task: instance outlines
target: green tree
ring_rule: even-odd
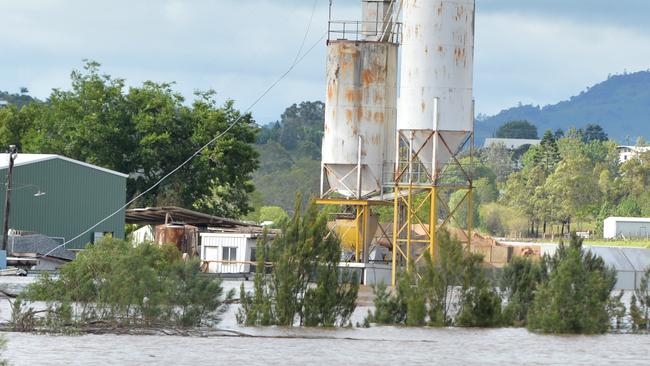
[[[125,80],[102,73],[98,62],[86,61],[83,70],[72,71],[70,90],[53,90],[46,103],[32,103],[20,109],[13,107],[0,110],[0,142],[19,144],[22,153],[54,153],[122,172],[130,174],[127,184],[127,197],[132,197],[150,187],[219,134],[223,136],[196,156],[193,161],[153,190],[137,204],[142,205],[175,205],[195,208],[219,216],[241,217],[250,211],[249,196],[253,190],[252,175],[258,166],[257,153],[253,147],[258,129],[250,114],[243,115],[235,109],[233,101],[227,101],[222,107],[216,104],[213,91],[197,92],[195,100],[188,106],[180,94],[172,89],[173,84],[147,81],[140,86],[127,88]],[[235,120],[240,121],[228,129]]]
[[[496,134],[496,138],[503,138],[526,139],[538,139],[537,131],[537,127],[527,121],[523,120],[517,121],[511,121],[504,124],[497,129]]]
[[[480,158],[482,163],[493,171],[496,177],[496,181],[499,183],[504,183],[510,174],[514,171],[515,165],[513,161],[513,153],[509,150],[506,147],[503,143],[497,143],[483,149],[481,152]]]
[[[504,309],[504,317],[507,323],[513,324],[518,326],[522,325],[526,325],[526,317],[534,299],[537,287],[544,279],[543,267],[540,263],[528,258],[515,257],[504,267],[501,279],[501,289],[504,293],[507,301],[507,305]]]
[[[439,236],[436,256],[432,259],[428,252],[424,254],[424,263],[417,266],[413,264],[399,274],[395,291],[389,295],[383,285],[376,287],[375,312],[370,312],[367,321],[383,324],[402,324],[410,326],[419,326],[425,324],[436,326],[447,326],[451,325],[483,327],[498,326],[501,322],[501,300],[490,284],[481,266],[482,256],[466,253],[458,240],[451,238],[448,232],[442,231]]]
[[[557,163],[560,161],[561,157],[558,146],[552,131],[547,130],[544,135],[539,145],[531,148],[529,152],[531,156],[533,164],[537,166],[541,166],[547,176],[553,172]]]
[[[587,124],[584,130],[583,137],[583,141],[587,143],[593,141],[608,141],[608,136],[600,125],[596,124]]]
[[[274,325],[293,326],[297,320],[301,325],[316,326],[346,325],[355,308],[359,285],[356,276],[352,276],[340,270],[338,266],[340,259],[340,241],[334,236],[328,235],[326,216],[319,214],[315,205],[311,204],[302,217],[300,207],[300,197],[298,197],[293,217],[283,229],[281,234],[268,243],[264,242],[258,245],[258,263],[252,292],[246,292],[241,287],[241,297],[242,307],[237,316],[238,323],[248,325]],[[266,261],[274,263],[270,275],[263,271]],[[314,287],[308,286],[314,274],[316,282]]]
[[[135,247],[129,242],[108,238],[89,246],[74,260],[62,268],[57,278],[50,277],[46,274],[28,288],[23,296],[29,301],[46,301],[49,315],[44,319],[49,325],[64,324],[66,320],[82,326],[88,324],[105,323],[113,327],[132,326],[213,326],[217,324],[233,295],[232,291],[225,294],[221,285],[221,279],[206,277],[200,274],[200,264],[198,260],[183,261],[177,249],[172,245],[159,246],[147,243]]]
[[[610,294],[615,284],[616,276],[614,271],[606,267],[602,259],[588,251],[583,250],[582,241],[574,233],[568,246],[561,244],[553,257],[545,258],[545,263],[548,269],[548,280],[539,285],[534,300],[527,317],[527,327],[531,330],[547,333],[604,333],[610,328],[610,322],[608,308],[610,301]]]
[[[647,268],[642,277],[638,288],[636,288],[630,302],[630,316],[633,328],[640,331],[650,331],[650,268]]]

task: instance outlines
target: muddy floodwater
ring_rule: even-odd
[[[8,333],[9,345],[3,356],[14,365],[257,365],[421,365],[642,365],[650,365],[650,337],[635,335],[575,336],[539,336],[520,329],[477,330],[473,329],[406,329],[390,327],[378,327],[369,329],[315,330],[289,330],[274,328],[262,330],[247,329],[249,333],[266,337],[209,337],[145,336],[110,335],[54,336]]]
[[[650,365],[650,335],[558,336],[538,335],[522,329],[412,328],[388,327],[329,329],[282,328],[278,327],[258,328],[239,327],[235,320],[236,305],[225,314],[219,328],[233,330],[251,336],[237,337],[233,336],[201,337],[131,335],[84,335],[80,336],[40,335],[21,333],[3,333],[8,341],[7,348],[1,355],[13,365],[258,365],[434,365]],[[7,320],[10,310],[6,300],[0,300],[0,319]],[[359,307],[353,317],[353,323],[362,322],[368,307]]]

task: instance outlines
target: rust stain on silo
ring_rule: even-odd
[[[333,88],[331,84],[329,84],[327,88],[327,97],[328,101],[331,101],[333,96]]]
[[[371,84],[374,80],[373,73],[372,71],[368,69],[364,69],[362,72],[362,76],[363,84],[366,85]]]
[[[375,112],[374,115],[374,121],[378,123],[383,124],[385,121],[384,113],[382,112]]]
[[[350,109],[346,109],[345,113],[346,115],[346,121],[347,123],[351,123],[353,118],[353,115],[351,110]]]

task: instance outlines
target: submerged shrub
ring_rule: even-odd
[[[527,325],[530,330],[539,331],[545,333],[604,333],[609,329],[610,323],[608,308],[610,301],[610,295],[616,280],[616,273],[611,269],[606,267],[603,260],[590,252],[583,249],[582,240],[573,235],[569,247],[561,243],[554,256],[545,258],[545,262],[548,269],[548,280],[539,285],[527,318]]]
[[[300,216],[300,200],[298,197],[294,216],[285,226],[282,233],[270,242],[266,234],[258,244],[256,273],[252,292],[246,292],[242,284],[240,291],[241,307],[237,314],[237,322],[246,325],[274,325],[293,326],[297,320],[301,325],[312,326],[325,326],[346,325],[355,308],[359,285],[356,276],[340,270],[338,266],[341,256],[340,243],[337,237],[328,234],[326,217],[320,214],[314,204],[310,205],[304,216]],[[271,272],[266,274],[265,265],[267,261],[273,264]]]
[[[503,312],[504,320],[505,323],[517,326],[521,326],[526,324],[526,319],[529,309],[533,302],[536,288],[543,280],[543,270],[541,262],[527,258],[515,257],[504,267],[501,279],[501,289],[507,302]]]
[[[451,325],[485,327],[501,325],[501,300],[490,284],[481,265],[483,257],[465,252],[460,242],[450,237],[449,232],[443,231],[438,237],[437,255],[432,259],[428,253],[424,254],[424,262],[418,266],[412,264],[403,272],[398,275],[396,290],[390,295],[385,286],[381,285],[375,288],[375,312],[368,315],[368,321],[383,324],[402,324],[412,326],[418,326],[428,324],[434,326],[447,326]]]
[[[232,298],[232,292],[224,295],[220,278],[201,276],[199,259],[181,260],[180,252],[172,245],[159,246],[149,243],[133,246],[128,241],[106,238],[94,245],[90,245],[71,262],[62,267],[58,278],[54,279],[44,273],[23,295],[26,300],[47,302],[49,313],[45,318],[44,326],[53,327],[73,322],[80,325],[101,322],[116,326],[195,326],[216,324],[227,306],[224,302]]]
[[[639,288],[637,288],[632,296],[630,303],[630,318],[633,330],[640,331],[650,331],[650,268],[648,268],[641,279]]]

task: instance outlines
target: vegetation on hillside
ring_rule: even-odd
[[[20,153],[54,153],[129,174],[127,185],[129,198],[147,189],[238,119],[238,123],[213,144],[204,150],[189,164],[155,188],[137,204],[142,206],[175,205],[194,208],[207,213],[238,218],[250,211],[249,195],[254,189],[251,176],[258,166],[258,154],[253,147],[258,129],[250,114],[243,115],[235,109],[233,101],[228,101],[222,106],[215,105],[215,91],[197,92],[195,99],[189,106],[179,92],[173,91],[173,84],[147,81],[140,86],[127,87],[125,80],[102,73],[98,62],[86,61],[83,69],[71,72],[71,90],[53,89],[46,103],[34,102],[20,108],[15,105],[0,109],[0,145],[17,144]]]
[[[560,128],[565,130],[568,126],[583,127],[590,123],[602,125],[610,136],[622,144],[633,144],[638,136],[650,136],[650,71],[635,72],[609,76],[607,80],[588,88],[579,94],[559,103],[542,107],[530,105],[521,105],[501,111],[497,115],[480,119],[476,124],[476,132],[477,140],[482,142],[484,138],[493,136],[501,124],[514,120],[525,120],[531,122],[541,130],[550,129],[554,131]]]
[[[609,216],[650,216],[650,196],[643,187],[650,181],[650,153],[643,153],[627,161],[620,162],[616,143],[608,139],[600,126],[592,125],[583,130],[573,128],[566,131],[546,131],[539,145],[529,147],[519,158],[504,146],[495,145],[478,150],[479,158],[475,183],[478,200],[478,226],[487,233],[500,236],[514,235],[535,237],[552,234],[561,235],[580,228],[602,235],[602,221]],[[483,184],[494,185],[488,189],[479,187],[479,180],[486,169],[494,174],[495,180],[482,180]],[[522,219],[527,219],[527,224],[522,223]],[[483,193],[498,191],[496,196],[492,193]]]
[[[300,193],[303,198],[303,207],[310,197],[318,195],[320,178],[320,161],[324,119],[324,104],[318,101],[295,104],[287,108],[279,121],[261,127],[257,142],[256,148],[260,156],[260,168],[254,175],[254,183],[261,196],[261,205],[279,206],[288,211],[292,211],[296,192]]]

